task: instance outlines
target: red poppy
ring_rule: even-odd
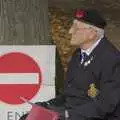
[[[75,14],[75,17],[79,19],[83,18],[85,15],[85,11],[81,10],[77,10]]]

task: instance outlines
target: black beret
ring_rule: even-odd
[[[106,21],[100,14],[97,10],[93,9],[78,9],[75,11],[74,18],[76,19],[87,23],[95,26],[100,28],[104,28],[106,25]]]

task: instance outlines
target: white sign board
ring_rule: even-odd
[[[31,106],[20,99],[20,97],[23,97],[27,99],[32,102],[42,101],[46,101],[50,99],[55,97],[55,46],[53,45],[42,45],[40,46],[1,46],[0,49],[0,120],[19,120],[20,117],[31,109]]]

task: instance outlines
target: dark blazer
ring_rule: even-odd
[[[68,68],[67,74],[64,86],[64,94],[66,102],[65,105],[68,110],[71,117],[71,119],[69,120],[104,120],[120,120],[120,69],[120,52],[104,37],[93,51],[86,59],[83,64],[80,63],[81,55],[81,51],[82,50],[78,49],[74,52],[72,57],[69,63]],[[98,91],[98,95],[94,98],[89,97],[88,94],[88,90],[91,83],[94,83],[99,92]]]

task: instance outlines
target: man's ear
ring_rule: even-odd
[[[97,36],[97,31],[91,27],[90,28],[89,39],[92,40],[94,40]]]

